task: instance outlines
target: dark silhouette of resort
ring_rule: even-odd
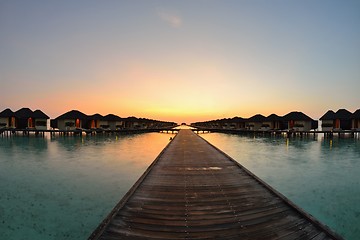
[[[32,131],[37,132],[43,132],[47,131],[69,133],[71,132],[78,133],[82,132],[89,133],[109,131],[142,130],[157,130],[170,129],[176,126],[176,123],[149,119],[132,117],[122,118],[114,114],[110,114],[103,116],[99,114],[87,115],[77,110],[72,110],[50,120],[50,129],[48,129],[48,121],[50,118],[40,110],[33,111],[28,108],[22,108],[15,112],[8,108],[1,112],[0,113],[0,132],[9,131],[13,132],[19,131],[28,132]]]
[[[192,123],[191,126],[201,129],[233,130],[254,131],[279,131],[286,130],[304,132],[310,131],[327,132],[348,130],[356,131],[360,131],[360,108],[353,113],[352,113],[345,109],[339,109],[336,113],[330,110],[323,115],[320,119],[322,121],[321,126],[321,131],[319,131],[320,127],[318,121],[313,119],[305,114],[297,111],[291,112],[283,116],[279,116],[275,114],[272,114],[266,117],[260,114],[257,114],[249,118],[245,118],[239,117],[220,119],[201,122]]]
[[[61,115],[49,121],[50,117],[40,110],[33,111],[28,108],[22,108],[15,112],[8,108],[0,112],[0,133],[9,132],[14,133],[21,131],[26,134],[30,132],[41,133],[47,132],[70,133],[85,133],[89,134],[106,132],[137,131],[160,131],[165,130],[169,131],[178,125],[174,122],[163,121],[144,118],[129,117],[123,118],[113,114],[103,116],[97,113],[92,115],[88,115],[76,110],[72,110]],[[321,127],[318,121],[301,112],[294,111],[282,116],[276,114],[272,114],[266,117],[260,114],[257,114],[249,118],[235,117],[192,123],[191,126],[201,131],[221,131],[228,132],[232,131],[255,132],[264,132],[279,133],[284,132],[317,133],[350,132],[352,133],[360,131],[360,108],[353,113],[345,109],[340,109],[336,112],[329,110],[320,118],[321,122]]]

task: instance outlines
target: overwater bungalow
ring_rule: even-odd
[[[201,122],[196,125],[199,127],[207,127],[205,128],[209,127],[210,128],[217,129],[221,128],[220,120],[212,120],[214,121],[210,121],[203,123],[201,123]]]
[[[334,130],[351,130],[352,126],[352,122],[353,114],[347,110],[345,109],[339,109],[335,114],[335,126]]]
[[[219,122],[220,128],[223,129],[235,129],[236,125],[234,121],[230,118],[223,118],[225,119],[220,119]]]
[[[60,130],[74,130],[77,128],[82,128],[83,124],[86,120],[87,119],[87,115],[77,110],[72,110],[68,112],[63,114],[52,120],[51,121],[51,126],[52,128],[56,128]]]
[[[31,109],[27,108],[22,108],[15,112],[16,129],[28,129],[35,128],[35,120],[33,116],[33,112]]]
[[[8,108],[0,112],[0,128],[15,128],[16,126],[15,113],[10,109]]]
[[[27,108],[22,108],[15,112],[11,111],[13,110],[7,109],[0,113],[0,127],[12,128],[23,129],[23,130],[28,129],[47,130],[47,121],[49,118],[45,113],[40,110],[37,110],[33,112],[31,109]]]
[[[128,117],[124,119],[124,125],[126,129],[140,129],[141,127],[141,125],[138,118],[134,117]]]
[[[87,116],[85,123],[83,124],[83,128],[90,129],[108,129],[109,127],[108,123],[107,122],[104,118],[105,117],[97,113],[93,115]]]
[[[229,120],[225,118],[223,119],[219,119],[214,121],[215,124],[212,125],[217,126],[216,128],[221,129],[226,129],[228,127],[227,120]],[[207,125],[203,126],[206,127],[206,126]],[[200,124],[202,125],[201,122]]]
[[[35,110],[33,113],[32,117],[33,117],[35,124],[35,129],[40,130],[47,130],[47,125],[49,117],[45,113],[40,110]]]
[[[320,119],[322,122],[321,126],[323,131],[332,131],[335,127],[335,118],[336,120],[335,112],[331,110],[328,110]]]
[[[178,124],[174,122],[164,121],[158,121],[157,124],[158,127],[165,127],[172,128],[178,126]]]
[[[151,119],[144,118],[140,118],[140,122],[141,124],[143,129],[151,129],[155,128],[160,125],[164,125],[166,128],[166,122],[159,121]]]
[[[177,124],[173,122],[168,122],[155,120],[144,118],[129,117],[127,118],[122,119],[124,128],[127,129],[149,129],[164,128],[168,128],[175,127]]]
[[[245,120],[245,128],[248,130],[259,130],[263,124],[266,120],[266,117],[260,114],[257,114]]]
[[[191,123],[190,126],[197,128],[211,128],[215,129],[219,128],[219,125],[218,120],[210,120],[212,121],[199,122]]]
[[[287,129],[291,130],[300,131],[309,131],[312,129],[317,129],[318,127],[318,121],[314,120],[308,116],[301,112],[294,111],[289,113],[284,116],[283,115],[283,119],[286,125],[287,125]]]
[[[265,120],[263,121],[261,126],[259,130],[265,130],[263,131],[272,130],[281,130],[285,129],[285,127],[283,123],[283,118],[275,114],[270,114],[272,115],[267,116]]]
[[[356,130],[360,130],[360,109],[356,110],[352,115],[352,129]]]
[[[218,128],[221,129],[227,129],[228,127],[228,119],[224,118],[225,119],[219,119],[216,121],[217,123]]]
[[[246,126],[245,125],[245,119],[241,117],[237,117],[237,116],[235,117],[230,120],[232,130],[233,129],[237,129],[244,130]]]
[[[153,129],[165,127],[169,127],[173,126],[173,124],[168,122],[156,120],[152,120],[150,119],[147,125],[148,128]],[[175,125],[177,125],[176,123]]]
[[[122,118],[116,115],[112,114],[107,114],[109,115],[104,116],[104,120],[105,122],[108,127],[104,127],[103,125],[103,128],[109,128],[111,130],[119,130],[124,128],[124,122]]]
[[[141,129],[148,129],[153,127],[154,126],[154,122],[156,121],[145,118],[139,118],[138,121],[139,119],[139,124]]]

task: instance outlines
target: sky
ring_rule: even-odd
[[[53,118],[75,108],[87,114],[99,113],[104,115],[111,113],[124,117],[132,116],[186,123],[232,117],[250,117],[258,113],[266,116],[272,113],[284,115],[292,111],[301,111],[317,120],[329,109],[345,108],[352,112],[360,107],[360,1],[356,0],[220,0],[168,1],[142,0],[65,1],[31,0],[0,0],[0,111],[8,107],[15,111],[22,107],[40,109]]]

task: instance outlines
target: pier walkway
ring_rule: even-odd
[[[311,239],[315,240],[326,239],[342,239],[333,232],[296,206],[225,154],[201,138],[190,130],[180,130],[176,136],[107,217],[92,234],[89,239],[233,239]]]

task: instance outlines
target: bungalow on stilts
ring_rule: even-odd
[[[294,111],[289,113],[282,117],[286,125],[288,130],[297,131],[309,131],[313,129],[317,129],[318,127],[318,121],[314,120],[308,116],[301,112]]]
[[[16,128],[15,113],[10,109],[8,108],[1,112],[0,113],[0,129],[3,128]]]
[[[352,115],[352,129],[356,130],[360,130],[360,109],[356,110]]]
[[[77,110],[72,110],[68,112],[63,114],[52,120],[51,121],[51,126],[53,129],[66,130],[71,130],[71,131],[82,128],[83,126],[84,121],[86,121],[87,117],[85,114]]]

